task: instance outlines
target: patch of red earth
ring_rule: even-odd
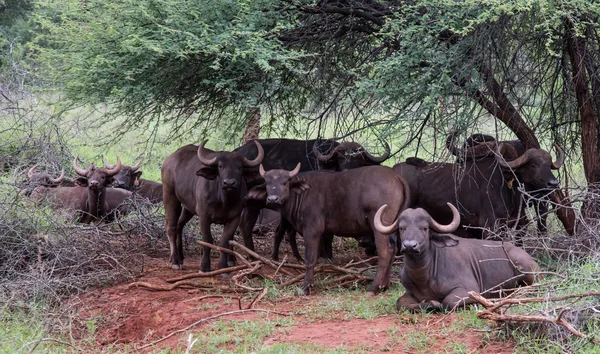
[[[87,292],[69,301],[79,308],[78,316],[81,324],[95,319],[97,346],[118,346],[126,344],[138,347],[161,338],[205,318],[231,311],[239,310],[239,302],[233,297],[241,297],[242,308],[247,308],[255,294],[223,294],[228,300],[221,298],[200,298],[210,293],[196,289],[179,289],[155,292],[140,288],[130,288],[126,284]],[[396,315],[381,316],[372,320],[353,319],[345,320],[340,312],[340,319],[321,320],[295,315],[296,324],[283,331],[276,331],[264,340],[264,346],[279,343],[315,344],[320,346],[354,348],[361,350],[395,352],[414,352],[403,340],[403,333],[425,333],[430,338],[428,351],[439,352],[449,349],[456,343],[462,343],[470,352],[478,350],[482,352],[507,353],[514,351],[514,344],[502,342],[483,343],[482,333],[467,329],[462,332],[460,338],[444,335],[442,330],[459,320],[454,314],[423,317]],[[165,279],[197,272],[198,262],[187,262],[185,271],[172,271],[166,261],[154,259],[150,262],[139,281],[165,285]],[[318,292],[314,297],[292,296],[271,301],[264,300],[256,307],[282,312],[297,313],[310,306],[317,306],[320,299]],[[158,348],[185,348],[186,336],[182,333],[157,344]],[[253,312],[219,317],[223,320],[265,320],[260,314]],[[213,277],[194,281],[204,284],[230,286],[230,280]],[[212,320],[193,326],[194,333],[208,331],[208,326],[217,320]],[[150,346],[148,352],[156,350]]]

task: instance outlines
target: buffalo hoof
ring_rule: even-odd
[[[182,265],[176,264],[172,264],[172,269],[177,270],[183,270],[183,265],[181,264]]]

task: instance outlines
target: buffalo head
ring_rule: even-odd
[[[455,239],[447,235],[440,235],[453,232],[457,229],[460,223],[460,216],[458,210],[451,203],[447,203],[453,214],[453,219],[451,223],[447,225],[438,224],[423,208],[407,209],[402,212],[396,221],[388,226],[383,224],[381,217],[387,207],[387,203],[380,207],[374,217],[374,227],[376,231],[385,234],[392,234],[397,228],[400,239],[400,248],[401,252],[413,255],[426,254],[432,245],[436,247],[444,247],[453,246],[459,243]],[[430,233],[430,229],[434,231]]]
[[[142,171],[138,171],[140,166],[141,166],[142,160],[140,160],[133,166],[123,165],[119,171],[114,177],[113,187],[129,190],[131,191],[135,189],[137,183],[142,174]],[[106,168],[111,169],[116,166],[109,163],[104,156],[103,161]]]
[[[329,165],[333,162],[336,171],[342,171],[359,167],[380,164],[390,156],[390,147],[386,142],[386,152],[381,156],[373,156],[361,145],[355,142],[342,142],[327,154],[322,154],[317,147],[315,142],[313,146],[313,152],[318,160],[322,163]]]
[[[199,160],[204,166],[197,171],[196,175],[203,177],[210,180],[214,180],[218,178],[221,182],[221,188],[226,191],[237,191],[243,181],[243,178],[253,178],[256,173],[254,167],[258,166],[262,161],[264,157],[264,150],[258,141],[254,140],[258,150],[258,156],[253,160],[249,160],[242,155],[236,152],[216,152],[208,150],[204,147],[207,141],[206,140],[199,146],[197,154]]]
[[[261,163],[259,170],[260,174],[266,182],[262,185],[254,187],[249,195],[249,198],[266,200],[266,205],[280,206],[286,203],[290,196],[290,191],[294,191],[295,193],[299,193],[311,187],[305,182],[294,177],[296,177],[300,170],[301,165],[299,162],[295,169],[291,171],[280,169],[276,169],[265,171]]]
[[[122,165],[119,157],[117,157],[117,163],[114,167],[109,169],[105,168],[96,168],[93,163],[86,169],[79,167],[77,163],[79,156],[75,156],[73,163],[73,167],[76,173],[81,177],[76,182],[82,186],[86,186],[92,190],[96,190],[104,188],[111,185],[113,182],[113,178],[119,171]]]
[[[552,161],[550,154],[546,151],[542,149],[538,149],[534,148],[526,150],[524,154],[511,161],[506,161],[501,158],[497,158],[499,164],[504,168],[514,171],[520,182],[524,184],[529,190],[542,189],[553,189],[559,187],[559,182],[550,170],[555,170],[560,168],[564,161],[564,152],[556,143],[554,145],[557,151],[557,157],[556,161]]]
[[[64,169],[61,170],[61,174],[57,178],[53,178],[49,173],[45,172],[35,172],[35,171],[39,164],[36,164],[29,169],[27,174],[28,180],[25,184],[24,189],[24,195],[29,196],[34,189],[39,186],[50,187],[57,187],[63,182],[64,178]]]

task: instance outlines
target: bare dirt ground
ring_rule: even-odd
[[[349,314],[346,310],[329,306],[329,302],[347,302],[341,307],[346,308],[365,300],[364,289],[330,292],[326,289],[318,289],[312,296],[298,296],[293,289],[274,294],[270,292],[255,305],[255,309],[276,311],[278,313],[255,312],[235,313],[197,324],[188,331],[180,332],[150,347],[140,348],[191,325],[200,320],[228,312],[246,309],[258,293],[221,293],[222,297],[204,297],[216,293],[212,291],[179,288],[169,291],[152,291],[123,284],[94,290],[72,298],[66,304],[75,310],[75,322],[80,326],[70,334],[84,343],[82,347],[94,352],[185,352],[189,332],[200,340],[190,352],[270,352],[269,348],[280,348],[272,352],[289,352],[285,346],[298,346],[306,352],[383,352],[406,353],[424,352],[475,353],[513,353],[514,343],[502,340],[490,330],[469,327],[465,322],[465,316],[457,313],[443,314],[416,314],[398,313],[393,305],[397,296],[390,294],[376,295],[380,300],[385,297],[385,308],[373,317]],[[186,268],[183,272],[170,269],[167,256],[147,259],[145,268],[137,280],[162,285],[165,279],[195,272],[199,270],[199,255],[191,254],[186,259]],[[235,323],[257,323],[259,328],[267,326],[279,320],[267,333],[251,334],[234,330]],[[216,277],[198,280],[204,285],[231,286],[231,280]],[[226,335],[221,343],[215,338]],[[224,325],[215,328],[218,320]],[[290,251],[281,246],[284,254]],[[217,261],[213,257],[213,269]]]

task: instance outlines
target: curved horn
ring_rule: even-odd
[[[363,148],[364,153],[366,157],[370,160],[375,163],[381,163],[390,157],[391,151],[389,144],[384,140],[383,143],[385,144],[386,152],[382,155],[378,157],[371,155],[367,150]]]
[[[244,157],[244,165],[248,167],[254,167],[258,165],[260,165],[263,160],[264,156],[264,150],[261,145],[257,140],[254,140],[254,144],[255,143],[258,150],[258,156],[253,160],[248,160],[248,159]]]
[[[140,159],[136,164],[136,165],[130,167],[130,172],[134,172],[138,170],[140,167],[142,163],[142,159]]]
[[[564,162],[565,156],[564,150],[557,144],[555,142],[554,146],[557,151],[557,156],[556,161],[552,162],[551,168],[554,169],[558,169],[562,166]]]
[[[264,168],[262,164],[260,164],[259,167],[259,172],[262,178],[263,177],[264,179],[265,172]]]
[[[322,154],[317,147],[317,140],[313,145],[313,153],[318,160],[324,162],[326,162],[332,158],[338,151],[341,145],[341,144],[332,149],[332,150],[329,154],[325,155]]]
[[[384,225],[381,219],[381,217],[388,205],[384,204],[379,208],[374,217],[374,229],[378,232],[383,234],[388,235],[392,233],[397,229],[399,221],[397,217],[396,219],[391,225],[387,226]]]
[[[204,140],[200,145],[197,152],[198,159],[199,159],[201,163],[207,166],[212,166],[216,163],[217,159],[217,156],[210,158],[206,157],[207,152],[206,152],[204,147],[208,140]]]
[[[497,148],[497,152],[496,159],[501,166],[505,168],[510,168],[514,170],[514,169],[518,168],[528,162],[530,157],[530,150],[533,150],[531,149],[527,150],[524,154],[512,161],[506,161],[500,151],[500,147],[498,146]]]
[[[59,177],[55,179],[51,178],[50,179],[51,182],[54,183],[59,184],[63,181],[64,177],[64,168],[63,168]]]
[[[439,233],[445,234],[446,233],[451,233],[457,229],[460,224],[460,215],[458,211],[454,205],[450,203],[446,203],[452,211],[453,215],[453,219],[451,223],[447,225],[442,225],[438,223],[430,216],[429,222],[431,229]]]
[[[455,131],[448,134],[445,145],[452,155],[457,156],[464,156],[465,154],[465,150],[457,147],[454,142],[455,137],[458,135],[459,131]]]
[[[492,156],[498,145],[497,141],[487,141],[479,142],[471,147],[463,148],[458,148],[454,143],[455,136],[459,133],[457,132],[453,132],[448,135],[446,142],[446,147],[453,155],[458,157],[465,156],[472,159]]]
[[[107,160],[105,156],[103,156],[103,161],[104,165],[107,169],[111,169],[115,167],[115,165],[110,164]]]
[[[31,178],[35,170],[38,166],[38,164],[33,165],[30,169],[29,169],[27,174],[28,178]]]
[[[290,171],[289,173],[289,177],[290,179],[296,176],[299,172],[301,167],[301,163],[299,162],[294,170]]]
[[[113,168],[109,169],[107,169],[107,175],[109,176],[113,176],[117,174],[120,170],[122,166],[119,156],[117,156],[117,163]]]
[[[86,177],[88,172],[89,172],[89,167],[88,169],[84,169],[78,166],[77,162],[78,160],[78,155],[76,155],[73,162],[73,167],[76,173],[81,176]]]

